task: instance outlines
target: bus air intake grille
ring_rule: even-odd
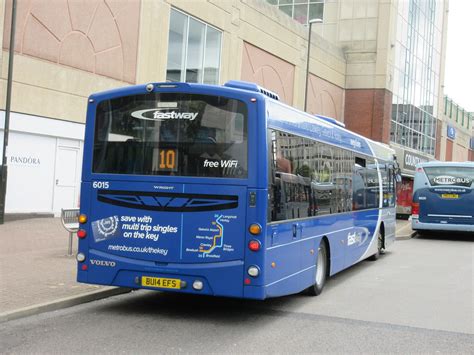
[[[205,194],[183,193],[135,191],[105,190],[98,190],[97,200],[101,202],[122,207],[152,211],[175,212],[194,212],[233,209],[238,207],[238,196],[232,195],[217,195]]]

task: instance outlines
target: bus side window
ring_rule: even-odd
[[[305,150],[306,139],[282,132],[271,130],[269,135],[271,142],[271,154],[269,163],[273,168],[270,174],[272,175],[269,181],[270,198],[273,200],[270,206],[271,210],[269,214],[271,221],[276,221],[299,218],[303,218],[311,215],[310,202],[310,190],[309,167],[304,163],[306,148]]]

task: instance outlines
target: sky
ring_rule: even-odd
[[[467,111],[474,112],[474,0],[449,0],[448,27],[446,55],[445,80],[445,84],[444,93]]]

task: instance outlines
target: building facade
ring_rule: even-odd
[[[439,137],[436,158],[443,161],[474,161],[474,114],[467,111],[454,102],[451,98],[444,96],[444,104],[442,110],[441,119],[438,124],[439,128]]]
[[[88,94],[131,84],[162,81],[184,81],[223,85],[228,80],[243,80],[255,82],[279,94],[281,101],[302,109],[306,91],[308,99],[307,111],[333,117],[345,123],[348,128],[371,138],[391,145],[399,150],[399,161],[407,151],[429,159],[434,158],[433,125],[438,117],[439,93],[443,75],[447,3],[439,0],[382,0],[366,1],[344,0],[269,0],[195,1],[173,0],[131,0],[127,1],[97,0],[78,2],[63,0],[18,0],[10,141],[7,153],[9,170],[6,211],[10,213],[42,212],[57,213],[61,207],[74,207],[78,202],[83,132]],[[0,48],[1,86],[0,110],[4,110],[7,73],[11,10],[11,0],[0,0]],[[29,204],[19,195],[21,186],[29,186],[30,190],[21,192],[26,196],[45,193],[38,205]],[[324,23],[313,25],[312,43],[308,46],[308,19],[322,18]],[[309,46],[310,53],[308,85],[306,89],[306,58]]]

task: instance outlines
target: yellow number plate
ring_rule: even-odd
[[[157,288],[176,289],[180,289],[181,287],[181,281],[180,279],[158,278],[154,277],[142,276],[141,283],[142,286],[149,287]]]
[[[459,198],[459,195],[457,194],[442,194],[441,197],[447,199],[455,199]]]

